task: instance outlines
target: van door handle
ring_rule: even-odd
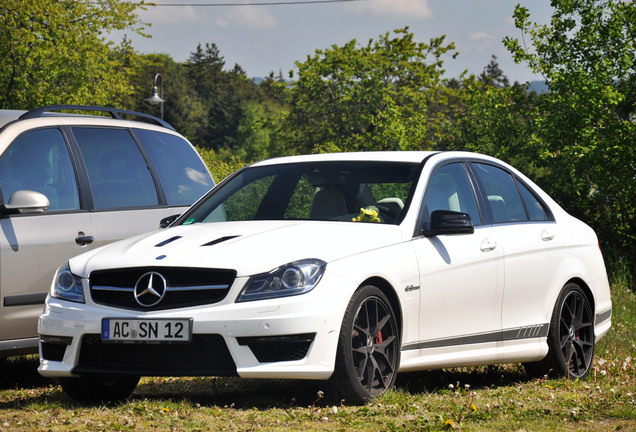
[[[492,251],[493,250],[497,247],[497,243],[493,240],[488,238],[483,240],[480,246],[481,251],[486,252]]]
[[[543,241],[549,241],[554,239],[555,235],[553,232],[547,230],[543,230],[541,234],[541,237]]]
[[[93,243],[95,237],[91,236],[86,236],[84,232],[78,232],[78,236],[75,238],[75,242],[79,245],[83,247]]]

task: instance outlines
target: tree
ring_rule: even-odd
[[[161,74],[160,81],[164,91],[164,119],[178,131],[189,139],[194,142],[199,138],[201,126],[206,124],[207,114],[199,97],[190,81],[185,63],[176,63],[170,56],[164,54],[148,54],[139,57],[142,65],[133,78],[135,92],[129,99],[130,104],[125,107],[138,111],[147,112],[158,117],[160,116],[160,105],[152,105],[145,101],[151,94],[152,86],[157,73]]]
[[[133,48],[130,40],[125,35],[122,43],[118,46],[110,50],[109,58],[113,59],[113,68],[110,73],[127,81],[131,91],[124,94],[115,100],[110,101],[109,105],[138,111],[142,100],[149,95],[149,91],[146,87],[148,82],[144,77],[145,68],[149,66],[152,62],[145,56],[140,56]],[[142,94],[142,87],[144,91]]]
[[[533,118],[537,95],[527,91],[527,86],[517,84],[500,88],[493,86],[491,80],[483,81],[483,75],[478,78],[471,76],[463,80],[452,105],[453,116],[446,126],[441,140],[437,148],[441,150],[456,150],[471,151],[490,155],[509,162],[525,173],[535,178],[541,173],[534,165],[534,154],[529,148],[533,142],[533,132],[535,128]]]
[[[251,99],[255,93],[255,84],[250,81],[241,67],[237,64],[231,71],[224,71],[225,62],[218,47],[213,43],[206,43],[204,50],[199,43],[196,51],[192,53],[186,64],[190,81],[207,113],[205,121],[201,126],[197,135],[196,144],[202,147],[212,148],[216,151],[235,148],[239,145],[237,132],[243,113],[242,105],[246,101]]]
[[[442,150],[463,150],[487,154],[507,161],[535,179],[543,174],[543,170],[536,167],[534,160],[536,156],[532,149],[534,141],[533,135],[535,131],[534,117],[538,95],[534,92],[528,92],[528,85],[516,83],[510,86],[509,81],[493,55],[489,63],[478,77],[473,75],[459,79],[450,80],[447,85],[455,89],[453,97],[445,108],[448,120],[444,125],[444,131],[436,148]]]
[[[284,123],[290,146],[290,152],[301,153],[324,151],[380,150],[428,148],[433,144],[435,131],[440,122],[439,112],[428,112],[428,106],[439,102],[443,97],[442,56],[453,52],[454,44],[445,45],[444,36],[430,40],[428,44],[415,42],[413,35],[406,28],[397,30],[393,39],[388,32],[376,41],[370,40],[366,46],[360,46],[355,39],[341,46],[335,45],[326,50],[318,50],[303,63],[297,62],[298,78],[290,87],[291,100],[289,111]]]
[[[490,85],[497,88],[507,87],[511,86],[507,77],[500,68],[495,55],[493,55],[490,62],[484,69],[478,78],[484,83]]]
[[[254,98],[256,86],[246,75],[240,66],[236,65],[233,69],[220,75],[213,95],[208,101],[208,134],[209,140],[206,144],[217,150],[222,149],[233,149],[241,146],[238,135],[238,129],[244,114],[243,105]]]
[[[280,117],[282,108],[274,100],[261,102],[254,100],[248,100],[242,103],[242,114],[237,129],[237,137],[238,145],[231,149],[231,154],[245,161],[253,161],[266,159],[272,157],[281,156],[285,154],[284,142],[278,139],[277,134],[278,130],[272,120]]]
[[[214,97],[214,92],[225,64],[224,58],[220,55],[220,51],[216,44],[212,43],[205,43],[205,49],[199,44],[194,52],[191,52],[190,57],[186,63],[189,78],[196,91],[203,99],[207,100]]]
[[[126,75],[112,72],[126,67],[119,62],[120,57],[111,54],[115,43],[106,40],[104,34],[113,30],[131,29],[143,36],[143,28],[135,12],[139,8],[145,8],[144,3],[115,0],[3,0],[0,6],[0,78],[0,108],[22,109],[59,103],[109,105],[131,93],[132,89]]]
[[[628,259],[632,266],[636,261],[636,145],[636,6],[632,1],[609,0],[552,0],[553,14],[549,26],[532,23],[527,9],[517,5],[514,13],[515,25],[533,42],[532,50],[516,39],[506,38],[504,42],[517,63],[527,63],[534,71],[544,75],[550,91],[541,98],[536,117],[537,130],[535,147],[538,163],[549,169],[550,178],[545,180],[552,194],[573,213],[594,226],[606,250]]]

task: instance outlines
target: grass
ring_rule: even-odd
[[[128,402],[108,406],[93,406],[78,404],[67,398],[54,382],[42,378],[36,373],[37,357],[5,359],[0,365],[0,431],[126,431],[131,430],[164,431],[273,431],[449,431],[636,431],[636,295],[624,280],[613,276],[613,325],[608,335],[598,344],[592,372],[586,382],[561,379],[529,379],[519,364],[400,374],[396,388],[364,407],[327,403],[321,383],[300,381],[205,378],[144,378]]]

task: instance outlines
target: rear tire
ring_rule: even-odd
[[[590,301],[585,293],[577,284],[569,283],[563,287],[554,308],[547,341],[549,349],[547,356],[539,362],[524,365],[527,373],[531,376],[551,375],[555,377],[566,377],[570,379],[585,379],[588,375],[591,367],[594,350],[595,339],[594,330],[594,317]]]
[[[140,378],[136,376],[110,375],[88,375],[75,378],[60,378],[59,381],[64,392],[70,397],[78,402],[101,403],[115,402],[123,400],[129,397],[137,386]]]
[[[343,400],[348,404],[356,405],[362,404],[392,388],[395,382],[399,365],[401,337],[395,313],[387,297],[375,286],[367,285],[355,292],[345,312],[337,350],[335,370],[329,381],[329,385],[337,401]]]

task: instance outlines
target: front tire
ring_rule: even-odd
[[[549,374],[556,376],[566,377],[570,379],[585,379],[588,375],[591,367],[594,350],[595,339],[594,330],[594,316],[589,298],[577,284],[569,283],[563,287],[554,308],[547,341],[549,348],[548,354],[542,361],[525,365],[526,371],[533,376]]]
[[[395,313],[387,297],[375,286],[367,285],[355,292],[345,312],[339,338],[334,373],[330,379],[330,386],[339,399],[351,404],[362,404],[392,388],[395,382],[399,365],[401,337]]]
[[[105,403],[121,401],[129,397],[137,386],[140,378],[136,376],[108,375],[88,375],[75,378],[60,378],[59,380],[63,390],[67,395],[78,402],[99,403]]]

